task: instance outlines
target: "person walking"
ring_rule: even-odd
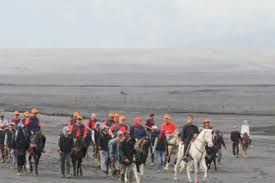
[[[60,155],[60,162],[61,174],[61,178],[66,178],[64,177],[71,178],[70,167],[71,157],[71,153],[74,142],[73,137],[68,126],[66,126],[63,128],[63,132],[59,135],[58,142],[58,151]],[[65,165],[66,163],[66,167]]]
[[[163,168],[164,164],[165,156],[167,152],[168,143],[166,138],[165,131],[163,130],[161,130],[159,136],[156,138],[155,139],[153,150],[153,153],[156,153],[157,163],[158,172],[161,172]]]
[[[132,182],[133,170],[132,166],[134,154],[134,144],[130,137],[129,132],[125,131],[124,136],[121,136],[118,148],[119,155],[120,171],[120,179],[121,183],[125,183],[125,177],[127,177],[128,183]]]
[[[234,130],[231,133],[232,149],[233,155],[234,157],[239,158],[239,144],[241,139],[241,135],[237,128],[237,126],[234,126]]]
[[[217,151],[218,156],[217,159],[219,164],[221,164],[221,160],[223,152],[222,153],[222,148],[223,146],[226,151],[226,146],[224,141],[223,134],[218,130],[216,130],[215,133],[213,142],[214,144],[217,148],[218,152]]]
[[[111,137],[108,132],[108,127],[105,125],[103,125],[102,128],[102,132],[100,133],[99,142],[99,146],[100,158],[101,162],[100,165],[101,169],[106,175],[107,177],[108,173],[108,145],[109,141],[111,138]]]
[[[23,166],[25,165],[26,159],[26,152],[29,146],[29,141],[24,130],[24,128],[22,124],[20,125],[18,125],[18,127],[14,137],[12,141],[12,148],[14,149],[17,160],[17,175],[20,176],[23,174]]]

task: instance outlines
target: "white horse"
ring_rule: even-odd
[[[179,167],[180,167],[181,171],[186,167],[187,174],[189,182],[191,183],[192,179],[190,173],[192,166],[194,166],[195,181],[193,182],[198,183],[198,179],[199,165],[203,167],[204,173],[204,177],[203,181],[205,182],[208,175],[207,174],[207,168],[205,160],[206,153],[205,146],[207,145],[210,147],[214,146],[213,145],[213,137],[212,130],[210,129],[203,129],[198,136],[191,145],[188,154],[188,155],[193,159],[188,161],[188,163],[187,163],[182,160],[184,155],[183,150],[184,152],[184,145],[180,145],[177,158],[177,162],[174,168],[175,173],[174,175],[174,179],[177,180],[177,176],[179,171]]]

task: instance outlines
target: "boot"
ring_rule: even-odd
[[[66,175],[69,180],[71,177],[70,170],[70,166],[67,166],[66,169]]]
[[[21,173],[22,171],[22,167],[20,166],[19,166],[18,167],[17,175],[20,176],[23,174]]]

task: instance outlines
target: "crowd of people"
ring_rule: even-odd
[[[63,128],[63,132],[59,135],[58,146],[58,151],[60,155],[61,178],[71,178],[70,168],[71,160],[71,153],[76,138],[83,138],[83,146],[86,147],[93,145],[94,153],[99,152],[100,160],[100,169],[108,175],[109,168],[109,164],[112,164],[112,176],[120,176],[121,183],[125,181],[122,177],[126,175],[131,177],[132,164],[135,160],[136,145],[141,143],[145,138],[150,140],[150,144],[149,148],[150,154],[150,163],[153,167],[156,159],[157,169],[160,173],[163,169],[169,141],[179,130],[181,137],[181,143],[184,144],[184,161],[189,161],[188,148],[196,136],[200,133],[201,129],[213,129],[214,138],[213,139],[214,144],[217,149],[218,158],[218,162],[221,163],[222,151],[222,147],[226,148],[222,132],[214,128],[208,118],[204,120],[200,128],[193,123],[193,115],[189,114],[186,118],[186,123],[180,130],[169,114],[165,114],[163,118],[163,123],[158,127],[155,121],[155,114],[149,114],[148,118],[143,122],[142,117],[137,117],[133,119],[132,123],[127,123],[127,118],[122,114],[110,112],[107,120],[98,120],[96,114],[92,113],[90,118],[84,124],[83,118],[78,111],[74,113],[67,125]],[[25,156],[30,144],[30,138],[33,133],[41,133],[42,123],[38,117],[39,111],[34,108],[30,112],[26,111],[23,118],[21,120],[19,111],[15,111],[11,120],[9,121],[5,119],[4,115],[1,115],[0,122],[0,146],[2,163],[9,159],[11,168],[17,167],[19,177],[23,172],[23,168],[26,162]],[[239,144],[243,134],[246,133],[250,136],[248,123],[245,120],[240,132],[235,125],[231,135],[233,154],[237,158],[239,155]],[[43,147],[45,146],[46,138],[43,134]]]

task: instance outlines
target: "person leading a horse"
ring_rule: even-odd
[[[197,126],[193,124],[193,115],[189,114],[188,116],[187,114],[187,124],[183,126],[181,136],[182,143],[184,144],[184,155],[183,160],[187,162],[188,160],[188,155],[187,157],[188,152],[187,152],[189,148],[191,142],[194,137],[199,134],[199,131]]]

